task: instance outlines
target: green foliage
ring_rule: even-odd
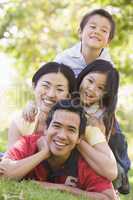
[[[70,200],[76,200],[80,199],[81,200],[85,200],[85,199],[81,197],[79,198],[67,193],[58,191],[59,190],[46,190],[44,189],[35,182],[33,181],[24,181],[17,183],[19,182],[14,181],[1,179],[0,182],[0,199],[3,200],[9,199],[12,200],[48,200],[52,200],[54,199],[63,200],[61,199],[65,200],[69,199]]]
[[[34,0],[27,1],[15,0],[5,2],[0,4],[0,29],[1,47],[4,51],[9,53],[16,58],[16,63],[15,67],[23,78],[26,74],[26,76],[31,77],[34,69],[38,68],[41,63],[47,61],[52,60],[59,51],[70,46],[78,40],[78,28],[80,20],[84,13],[92,9],[92,8],[103,7],[112,12],[117,25],[117,29],[115,38],[111,44],[111,53],[117,66],[121,71],[123,79],[122,80],[125,84],[125,77],[127,81],[132,81],[131,70],[132,72],[133,56],[132,58],[133,51],[132,47],[133,37],[133,11],[132,13],[133,1],[131,0],[122,0],[114,1],[108,0],[86,1],[76,0],[74,1],[66,0],[63,1],[43,0],[38,1]]]

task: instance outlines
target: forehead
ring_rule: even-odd
[[[74,126],[75,128],[79,128],[80,122],[80,116],[76,113],[69,111],[63,110],[63,109],[61,110],[57,110],[55,111],[53,116],[52,121],[55,121],[60,123],[64,125],[65,126]]]
[[[108,18],[105,17],[97,14],[95,15],[93,15],[89,17],[87,23],[91,23],[98,24],[101,26],[104,26],[110,29],[111,29],[111,24]]]
[[[45,81],[55,85],[67,85],[68,84],[68,80],[67,79],[62,73],[58,72],[59,73],[50,73],[42,75],[38,82],[45,82]]]

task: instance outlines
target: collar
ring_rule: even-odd
[[[71,48],[71,57],[79,58],[84,56],[82,54],[81,51],[81,42],[78,43]]]
[[[96,103],[88,107],[84,107],[84,109],[87,115],[91,115],[94,114],[100,109],[99,104]]]

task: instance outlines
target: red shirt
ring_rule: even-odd
[[[48,160],[43,161],[32,170],[25,178],[29,179],[34,179],[40,181],[47,181],[55,183],[65,183],[66,178],[71,175],[72,176],[76,176],[77,179],[78,177],[78,187],[81,189],[92,192],[102,192],[102,191],[113,187],[110,181],[103,177],[96,174],[96,173],[87,163],[81,156],[73,151],[73,152],[70,157],[64,164],[64,166],[57,171],[56,172],[52,172],[52,171],[47,161]],[[40,134],[34,134],[32,135],[24,136],[18,141],[17,142],[12,149],[7,152],[7,157],[13,160],[19,160],[25,158],[34,154],[38,152],[37,144],[37,140],[43,135]],[[77,154],[77,159],[75,159],[76,157]]]

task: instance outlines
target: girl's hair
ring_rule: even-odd
[[[54,62],[49,62],[45,64],[38,69],[33,76],[32,80],[32,84],[33,84],[35,88],[36,86],[38,81],[43,75],[51,73],[57,73],[59,72],[63,74],[64,76],[68,81],[69,92],[71,95],[73,91],[74,93],[76,80],[75,77],[73,70],[68,66],[63,64],[61,64]]]
[[[80,85],[84,77],[88,74],[92,72],[104,73],[107,74],[107,79],[105,87],[105,93],[101,99],[100,102],[105,109],[103,116],[103,120],[105,125],[107,138],[112,131],[114,120],[115,111],[116,107],[118,94],[119,80],[119,74],[118,72],[113,66],[110,62],[100,59],[98,59],[86,66],[82,72],[81,70],[81,72],[77,78],[77,89],[79,92]]]

